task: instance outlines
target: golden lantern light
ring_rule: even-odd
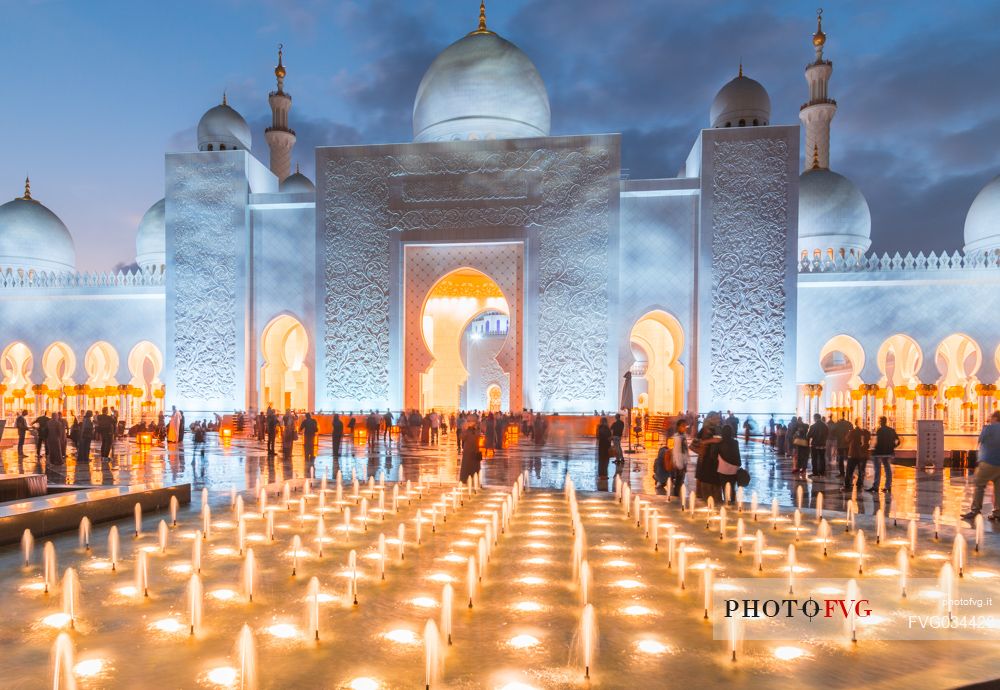
[[[998,387],[994,384],[981,384],[976,385],[975,389],[977,394],[981,396],[988,397],[994,397]]]
[[[956,399],[964,397],[965,391],[964,387],[960,385],[954,385],[956,386],[951,386],[945,389],[944,394],[946,399]]]
[[[165,392],[163,388],[159,388],[159,389],[154,390],[153,394],[155,398],[160,399],[164,398],[165,396]]]
[[[20,389],[15,389],[12,393],[13,397],[19,399],[24,399],[26,396],[26,391],[22,388],[18,388]]]

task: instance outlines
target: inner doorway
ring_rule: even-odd
[[[509,407],[510,373],[503,370],[497,358],[508,336],[510,308],[501,288],[491,277],[475,269],[462,268],[449,273],[437,282],[427,294],[421,313],[420,324],[424,343],[432,358],[430,366],[420,374],[420,409],[449,412],[465,407],[485,409],[489,406],[488,389],[492,384],[508,392],[507,403]]]
[[[309,344],[306,330],[298,320],[288,315],[280,315],[272,320],[264,329],[261,338],[261,351],[264,361],[261,371],[260,409],[265,409],[269,404],[278,410],[303,410],[309,408],[309,371],[307,360]]]
[[[650,414],[671,414],[681,412],[684,407],[684,365],[679,361],[684,345],[683,330],[678,320],[670,314],[661,310],[654,310],[647,313],[636,322],[630,334],[630,344],[634,361],[632,367],[634,392],[643,400]]]

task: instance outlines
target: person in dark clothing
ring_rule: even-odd
[[[278,418],[275,411],[269,407],[267,412],[266,423],[267,445],[267,452],[270,456],[275,454],[275,441],[278,424]]]
[[[80,431],[77,455],[77,464],[89,464],[91,444],[94,437],[95,429],[92,411],[88,410],[85,414],[80,426]]]
[[[871,435],[867,429],[861,428],[858,419],[847,435],[847,447],[846,451],[847,465],[843,491],[850,491],[854,472],[858,473],[856,484],[858,491],[862,490],[866,471]]]
[[[304,419],[301,423],[299,429],[303,436],[304,454],[306,459],[315,459],[315,445],[316,435],[318,431],[318,425],[315,419],[312,418],[311,413],[305,413]]]
[[[900,445],[901,441],[894,429],[888,426],[886,417],[882,415],[879,419],[879,427],[876,432],[875,439],[875,446],[872,453],[875,471],[873,485],[867,490],[873,493],[878,492],[883,466],[885,470],[886,478],[883,493],[891,493],[892,479],[891,463],[896,448]]]
[[[388,408],[382,417],[383,431],[383,438],[386,443],[391,442],[391,434],[394,420],[391,412]]]
[[[612,450],[615,456],[615,462],[624,462],[624,457],[622,447],[622,439],[625,428],[625,424],[621,418],[621,414],[616,413],[615,420],[610,427],[612,442]]]
[[[333,416],[332,427],[332,453],[334,458],[339,458],[340,456],[342,439],[344,434],[344,425],[340,415],[335,413]]]
[[[469,424],[467,428],[463,431],[463,448],[459,481],[465,483],[469,477],[479,472],[481,467],[482,455],[479,449],[479,433],[474,424]]]
[[[350,439],[352,444],[354,443],[354,436],[356,424],[355,418],[352,413],[349,418],[347,425],[347,434]]]
[[[267,418],[263,410],[258,413],[256,428],[256,433],[258,442],[264,442],[266,435],[266,430]]]
[[[719,485],[722,496],[725,497],[726,493],[724,489],[727,484],[729,488],[729,504],[735,503],[737,485],[736,476],[741,464],[739,445],[731,426],[725,424],[721,431],[721,440],[718,444],[718,464],[717,469],[719,476]]]
[[[719,501],[718,444],[721,439],[715,432],[718,427],[718,416],[713,417],[707,417],[692,446],[692,451],[696,453],[698,458],[695,469],[696,487],[697,499],[706,500],[711,497]]]
[[[366,419],[367,442],[370,449],[374,449],[378,440],[380,423],[380,419],[373,409],[370,412]]]
[[[597,430],[597,462],[598,476],[604,478],[608,478],[608,465],[610,457],[611,441],[611,431],[606,417],[601,417]]]
[[[64,461],[65,439],[63,425],[59,413],[54,413],[48,421],[48,432],[46,436],[46,450],[48,463],[51,465],[62,465]]]
[[[32,425],[36,428],[35,442],[36,446],[36,459],[41,457],[43,448],[45,448],[49,429],[49,418],[45,411],[40,416],[36,418]]]
[[[23,449],[26,434],[28,429],[28,425],[26,419],[27,412],[22,410],[15,420],[15,426],[18,436],[18,456],[23,458],[24,454]]]
[[[794,434],[790,436],[792,445],[793,471],[800,478],[805,478],[806,473],[809,461],[809,442],[807,438],[808,428],[804,423],[797,421],[794,426]]]
[[[739,430],[739,418],[737,417],[730,411],[724,423],[725,426],[729,426],[733,431],[735,437]]]
[[[115,423],[113,418],[108,413],[108,408],[104,407],[96,419],[95,426],[96,433],[101,437],[101,458],[110,458],[113,451],[113,447],[115,428]]]
[[[832,426],[831,433],[836,438],[837,458],[838,476],[844,476],[845,472],[845,461],[849,459],[849,436],[854,427],[847,418],[841,418]]]
[[[825,459],[826,445],[829,434],[829,428],[823,421],[821,415],[815,413],[813,424],[808,428],[807,437],[810,443],[812,462],[812,477],[824,477],[826,473]]]

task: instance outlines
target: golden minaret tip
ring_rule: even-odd
[[[283,44],[279,44],[278,49],[278,64],[275,69],[274,72],[278,79],[283,79],[286,75],[286,71],[283,65]]]
[[[481,34],[492,34],[496,33],[487,28],[486,15],[485,0],[481,0],[478,27],[475,31],[469,33],[470,35]]]
[[[22,198],[29,201],[33,200],[31,196],[30,181],[30,177],[26,175],[24,196]]]
[[[822,19],[823,9],[819,8],[817,11],[817,28],[816,32],[813,36],[813,43],[815,47],[822,48],[826,40],[826,36],[822,29]]]
[[[222,100],[222,105],[228,105],[227,98],[227,94],[225,90],[224,89]]]

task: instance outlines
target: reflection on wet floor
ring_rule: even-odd
[[[455,478],[459,459],[453,436],[445,436],[437,446],[412,443],[343,444],[341,457],[333,458],[329,438],[321,439],[316,459],[305,459],[302,443],[296,443],[291,452],[269,457],[263,444],[251,439],[236,437],[222,444],[213,434],[207,443],[195,446],[189,437],[183,447],[140,449],[133,444],[118,443],[113,461],[95,460],[88,466],[77,464],[71,454],[64,466],[47,466],[44,457],[36,459],[33,447],[20,459],[14,447],[1,451],[5,473],[46,473],[50,484],[95,485],[147,483],[161,484],[192,483],[194,489],[225,490],[255,490],[259,485],[310,475],[332,478],[338,469],[348,478],[354,473],[362,480],[383,474],[388,481]],[[609,491],[609,480],[598,478],[594,442],[590,439],[560,439],[541,447],[524,438],[484,459],[483,484],[510,485],[522,470],[528,470],[532,487],[561,488],[568,472],[579,491]],[[873,514],[884,501],[887,514],[928,516],[940,505],[944,521],[954,520],[969,506],[972,489],[972,470],[946,470],[936,474],[917,473],[913,467],[893,466],[893,491],[891,495],[862,492],[856,498],[860,514]],[[817,492],[823,492],[826,509],[843,511],[852,495],[842,491],[835,467],[828,477],[819,481],[794,479],[788,459],[775,454],[769,447],[753,442],[740,448],[753,480],[745,493],[756,492],[762,504],[769,504],[775,497],[782,506],[796,505],[798,488],[802,488],[802,506],[812,506]],[[657,448],[651,447],[626,455],[626,463],[611,468],[630,483],[632,490],[653,493],[652,464]],[[990,511],[992,494],[988,491],[985,509]],[[687,483],[694,488],[693,467]],[[866,486],[871,484],[871,466]]]

